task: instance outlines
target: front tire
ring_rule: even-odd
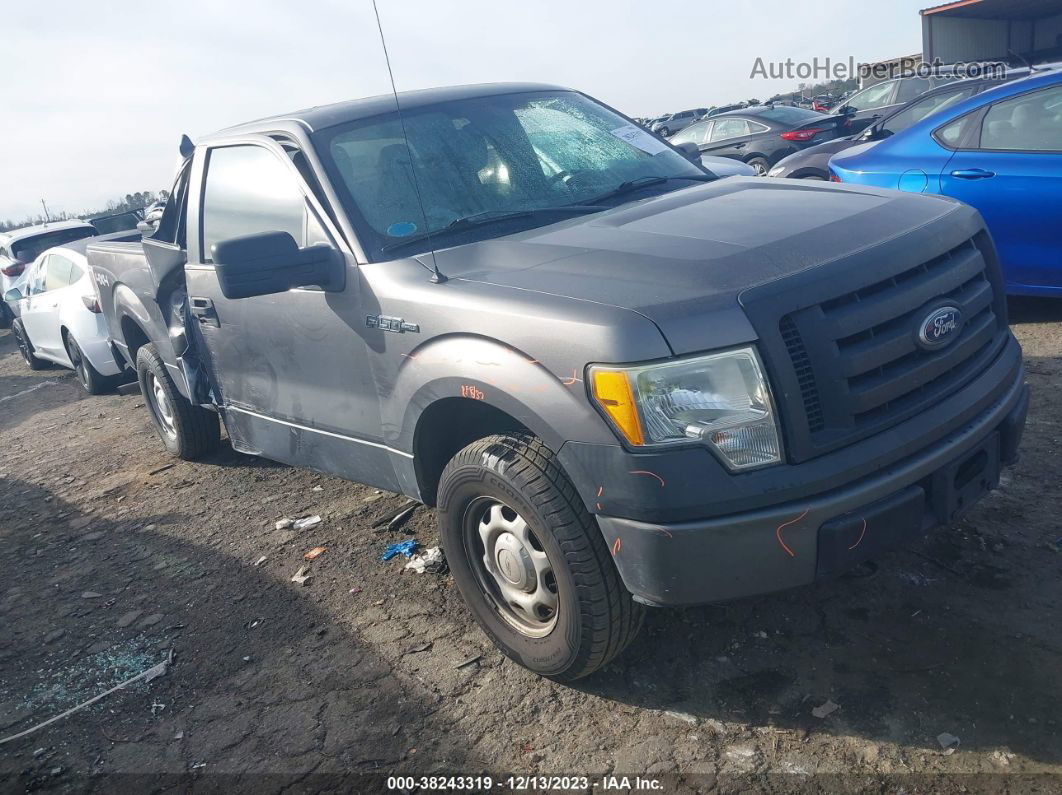
[[[596,522],[585,508],[553,454],[539,439],[525,433],[483,438],[462,449],[443,470],[438,491],[437,521],[445,552],[456,583],[477,622],[503,653],[531,671],[563,682],[588,675],[609,662],[627,646],[639,631],[645,611],[624,588]]]
[[[66,336],[66,346],[68,357],[79,380],[88,393],[94,395],[104,394],[112,389],[115,383],[114,379],[103,376],[97,371],[84,355],[73,336]]]
[[[142,394],[158,434],[169,452],[184,460],[197,460],[215,451],[220,441],[220,425],[218,416],[215,412],[192,404],[180,394],[153,344],[147,343],[138,349],[136,359],[137,374]]]
[[[30,369],[36,371],[44,369],[48,366],[47,362],[36,357],[34,347],[29,339],[22,322],[20,318],[16,318],[12,324],[12,331],[15,337],[21,354],[25,362]]]

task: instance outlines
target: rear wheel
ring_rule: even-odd
[[[21,354],[28,367],[32,370],[41,370],[47,367],[47,362],[38,358],[34,354],[34,348],[28,337],[21,319],[15,319],[12,325],[12,331],[15,337]]]
[[[756,172],[756,176],[767,176],[769,169],[769,163],[765,158],[757,156],[750,158],[746,161],[747,165],[752,166]]]
[[[86,391],[93,395],[103,394],[111,390],[115,383],[115,379],[106,377],[100,374],[86,358],[75,340],[71,335],[66,337],[66,349],[72,366],[79,379]]]
[[[13,314],[9,306],[0,299],[0,329],[10,328],[13,321]]]
[[[157,432],[166,447],[171,453],[184,460],[194,460],[202,457],[216,450],[220,440],[220,425],[218,416],[215,412],[192,404],[180,394],[154,346],[149,343],[140,347],[136,355],[137,374],[142,393]]]
[[[440,480],[437,519],[447,558],[457,585],[477,622],[505,654],[536,673],[565,682],[592,673],[618,655],[637,634],[645,611],[624,588],[596,522],[586,510],[552,452],[538,438],[523,434],[487,437],[464,448],[447,465]]]

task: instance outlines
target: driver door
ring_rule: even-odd
[[[57,312],[58,296],[54,291],[60,287],[60,269],[62,264],[66,263],[66,275],[69,276],[69,262],[55,255],[44,255],[38,259],[32,267],[33,271],[27,283],[28,295],[23,301],[21,312],[22,322],[28,337],[33,346],[42,357],[51,359],[59,355]]]
[[[292,161],[292,154],[273,141],[256,138],[195,152],[189,206],[201,209],[188,218],[188,259],[185,267],[190,309],[206,349],[228,431],[235,447],[293,464],[318,468],[366,483],[395,488],[393,467],[380,442],[382,436],[379,403],[364,339],[366,324],[358,291],[358,277],[353,258],[325,217]],[[275,230],[290,233],[299,248],[324,243],[340,251],[345,260],[343,285],[329,292],[317,287],[296,287],[280,293],[229,299],[223,294],[212,259],[212,244],[236,237]]]

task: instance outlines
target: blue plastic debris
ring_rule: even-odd
[[[412,539],[388,545],[380,558],[384,561],[389,560],[397,555],[401,554],[407,558],[411,558],[417,546],[417,542]]]

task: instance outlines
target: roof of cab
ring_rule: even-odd
[[[308,132],[313,132],[336,125],[395,111],[395,97],[392,93],[345,101],[272,116],[226,128],[200,139],[199,143],[249,134],[275,131],[297,126]],[[494,83],[433,88],[398,93],[398,100],[403,111],[441,103],[496,95],[546,91],[568,91],[572,89],[549,84],[527,83]]]

